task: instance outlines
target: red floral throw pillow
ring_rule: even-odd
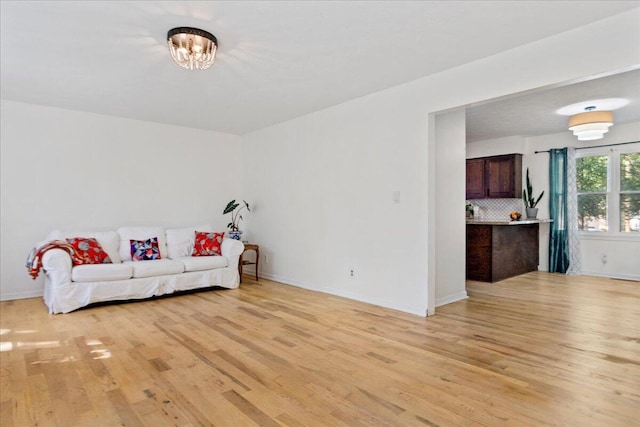
[[[132,259],[134,261],[140,261],[161,259],[157,236],[147,240],[130,240],[130,247]]]
[[[73,259],[73,265],[94,264],[101,264],[112,263],[110,258],[95,238],[87,238],[77,237],[66,239],[66,241],[74,248],[76,255]]]
[[[221,255],[221,245],[225,233],[205,232],[201,232],[195,231],[195,241],[192,256],[217,256]]]

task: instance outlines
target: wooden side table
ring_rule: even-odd
[[[244,252],[240,255],[239,266],[240,282],[242,282],[243,266],[246,265],[255,265],[255,277],[258,282],[258,271],[260,255],[259,252],[259,245],[248,243],[244,243]],[[255,251],[256,257],[255,262],[247,260],[244,260],[244,254],[248,251]]]

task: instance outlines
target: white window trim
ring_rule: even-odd
[[[580,231],[578,238],[581,240],[591,240],[614,241],[640,241],[640,236],[635,233],[624,233],[620,232],[614,235],[610,233],[604,232]]]
[[[634,143],[622,146],[609,146],[585,148],[576,151],[576,158],[599,156],[607,156],[608,160],[607,169],[607,213],[608,231],[596,231],[578,230],[579,238],[598,240],[640,240],[640,233],[629,233],[620,231],[620,155],[640,151],[640,143]]]

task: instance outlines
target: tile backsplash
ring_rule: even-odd
[[[478,215],[473,219],[480,220],[508,220],[511,211],[516,211],[520,212],[525,216],[524,211],[525,211],[522,199],[516,198],[507,198],[505,199],[473,199],[468,201],[473,205],[478,207]]]

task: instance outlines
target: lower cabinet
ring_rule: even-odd
[[[466,279],[487,282],[494,282],[533,271],[537,271],[539,262],[539,224],[507,225],[489,225],[467,224],[466,229]]]

